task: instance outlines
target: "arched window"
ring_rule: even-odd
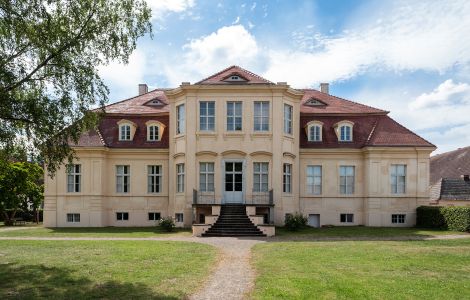
[[[334,127],[339,141],[342,142],[349,142],[353,141],[353,127],[354,123],[349,121],[344,120],[346,121],[341,121],[337,123]]]
[[[161,140],[165,127],[165,125],[158,121],[155,120],[151,120],[146,122],[147,130],[147,141],[152,141],[152,142]]]
[[[119,141],[132,141],[136,130],[137,126],[134,122],[127,120],[123,119],[118,122],[117,123],[119,127],[119,135],[118,137]]]
[[[319,121],[312,121],[308,123],[306,127],[306,132],[308,140],[309,141],[314,142],[318,142],[322,141],[322,131],[323,123]]]

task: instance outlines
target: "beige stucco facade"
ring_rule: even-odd
[[[200,184],[199,167],[201,162],[214,163],[214,192],[208,196],[217,204],[223,204],[226,196],[224,189],[225,163],[230,162],[241,162],[243,167],[243,203],[250,203],[266,195],[253,191],[253,167],[255,162],[269,163],[268,190],[272,191],[273,203],[263,203],[258,211],[272,210],[270,218],[277,225],[282,225],[286,214],[300,212],[306,216],[319,215],[319,225],[413,226],[415,222],[415,210],[417,206],[428,203],[429,157],[433,147],[367,147],[359,149],[300,149],[299,139],[301,127],[299,123],[301,93],[282,83],[268,86],[232,86],[220,85],[200,86],[183,84],[177,89],[166,91],[170,106],[169,149],[120,149],[105,147],[76,147],[77,164],[81,164],[81,192],[68,193],[65,168],[60,169],[54,178],[46,176],[45,191],[44,224],[49,227],[84,226],[154,226],[156,221],[148,221],[148,212],[158,212],[163,217],[183,213],[184,219],[178,226],[189,226],[197,221],[198,214],[207,212],[208,203],[195,204],[195,196]],[[215,101],[215,130],[208,132],[199,130],[199,101]],[[253,130],[254,101],[269,101],[269,131],[257,132]],[[242,102],[243,115],[241,131],[226,131],[227,104],[230,100]],[[406,193],[397,195],[391,192],[390,168],[392,164],[407,165]],[[306,169],[308,165],[322,165],[322,193],[318,195],[307,194]],[[345,195],[340,193],[339,183],[340,177],[339,166],[355,166],[354,193]],[[157,194],[147,192],[147,169],[148,165],[162,165],[162,190]],[[130,165],[130,191],[124,194],[116,192],[116,165]],[[292,134],[284,134],[284,103],[293,107]],[[176,106],[185,104],[185,113],[184,133],[176,134]],[[292,165],[291,190],[288,194],[283,192],[283,167],[284,163]],[[177,192],[176,164],[184,164],[184,191]],[[391,224],[391,214],[406,214],[405,223]],[[354,214],[353,223],[340,223],[340,214]],[[129,221],[116,221],[116,212],[129,212]],[[67,214],[80,214],[80,222],[67,222]],[[205,213],[209,219],[212,213]],[[204,193],[197,192],[197,197]]]

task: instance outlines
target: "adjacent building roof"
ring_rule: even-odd
[[[107,114],[116,114],[137,115],[154,114],[169,113],[169,103],[164,91],[168,89],[156,89],[147,93],[108,105],[104,109]],[[152,103],[152,101],[161,103],[161,105],[156,105]]]
[[[430,184],[433,185],[437,182],[442,178],[451,178],[458,179],[462,175],[466,175],[470,174],[470,146],[468,147],[460,148],[456,150],[432,156],[430,160]]]
[[[462,179],[452,178],[442,178],[437,181],[431,188],[430,196],[432,200],[436,201],[437,200],[460,200],[464,201],[466,200],[470,200],[470,181],[466,181]]]

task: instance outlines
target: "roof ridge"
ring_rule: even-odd
[[[236,65],[232,65],[228,67],[207,77],[193,84],[198,84],[209,79],[210,78],[218,75],[230,69],[230,68],[237,67]]]
[[[376,119],[370,133],[369,134],[369,135],[366,141],[366,146],[370,141],[375,132],[375,130],[378,124],[379,120],[379,118],[376,118]]]
[[[238,68],[252,76],[257,78],[268,82],[269,83],[274,84],[274,83],[248,70],[237,65],[232,65],[228,67],[203,79],[193,84],[199,84],[209,79],[227,71],[232,68]]]
[[[100,131],[98,125],[95,129],[98,135],[100,140],[104,147],[105,145],[106,147],[106,144],[102,135]]]
[[[468,148],[470,151],[470,146],[465,146],[467,147],[461,147],[457,149],[452,150],[445,152],[434,155],[429,158],[435,158],[445,155],[447,155],[454,152],[465,150]]]
[[[157,88],[143,94],[134,96],[129,98],[112,103],[105,106],[104,107],[104,108],[112,106],[118,104],[135,99],[136,98],[153,92],[158,91],[163,91],[172,88]]]

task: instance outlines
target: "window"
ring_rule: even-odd
[[[176,213],[175,216],[175,222],[182,222],[184,221],[183,217],[183,213]]]
[[[79,223],[80,221],[80,214],[74,213],[71,213],[67,214],[67,222],[72,223]]]
[[[391,218],[392,220],[392,224],[404,224],[405,222],[406,215],[404,214],[392,214]]]
[[[214,131],[215,127],[215,102],[211,101],[212,102],[208,102],[204,101],[206,102],[200,102],[200,130],[203,131]]]
[[[116,168],[116,192],[119,193],[129,193],[130,189],[130,166],[126,165],[117,165]]]
[[[317,165],[313,165],[311,166],[307,166],[307,193],[316,195],[320,195],[322,192],[322,166]]]
[[[151,165],[149,166],[148,167],[148,193],[161,193],[162,167],[159,165]]]
[[[177,192],[180,193],[184,192],[184,178],[185,174],[184,165],[183,163],[176,165],[177,177]]]
[[[119,221],[125,221],[129,220],[129,213],[127,212],[117,212],[116,215],[116,219]]]
[[[227,131],[241,131],[242,129],[242,102],[227,102]]]
[[[291,189],[292,171],[292,165],[290,164],[285,163],[283,166],[283,192],[286,193],[291,193]]]
[[[257,101],[259,102],[254,102],[254,131],[269,131],[269,102],[265,101],[261,102]]]
[[[355,173],[355,167],[353,166],[340,166],[340,193],[343,194],[352,194],[354,193]]]
[[[156,221],[160,220],[161,216],[162,215],[158,212],[149,212],[148,215],[148,220],[151,221]]]
[[[311,125],[309,128],[308,136],[308,140],[311,141],[315,141],[315,142],[323,140],[322,139],[322,134],[321,136],[322,127],[319,125]]]
[[[340,126],[340,141],[352,141],[352,127],[348,125],[344,125]]]
[[[72,192],[80,192],[81,190],[81,165],[79,164],[73,164],[71,165],[67,165],[66,170],[67,168],[67,192],[71,193]]]
[[[254,163],[254,177],[253,184],[254,182],[253,191],[256,192],[267,192],[268,190],[268,175],[269,163],[265,162],[256,162],[258,163]]]
[[[343,223],[353,223],[354,221],[354,215],[352,214],[340,214],[340,222]]]
[[[291,105],[285,104],[284,105],[284,133],[287,134],[292,134],[292,124],[293,108]]]
[[[406,193],[406,165],[400,165],[396,164],[398,165],[391,165],[391,190],[392,194],[402,194]]]
[[[176,107],[177,112],[177,116],[176,133],[179,134],[183,134],[185,130],[185,108],[184,104],[182,104]]]
[[[200,191],[203,192],[214,191],[214,163],[200,163]]]
[[[131,139],[131,126],[128,124],[123,124],[119,126],[120,133],[120,137],[119,140],[122,141],[130,141]]]
[[[148,136],[147,137],[148,141],[159,141],[160,139],[159,135],[160,127],[157,125],[149,125],[147,128],[148,132]]]

